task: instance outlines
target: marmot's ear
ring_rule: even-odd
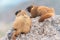
[[[22,11],[20,10],[16,12],[15,15],[16,15],[20,12]]]
[[[26,8],[28,12],[31,12],[31,10],[33,6],[32,5]]]

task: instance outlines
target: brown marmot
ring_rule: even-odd
[[[31,14],[31,16],[29,17],[34,18],[38,16],[41,16],[41,19],[40,17],[39,22],[41,22],[50,17],[54,16],[55,15],[54,10],[54,8],[50,8],[46,6],[31,6],[27,7],[28,12],[32,13]]]
[[[26,34],[27,33],[30,31],[31,25],[32,23],[30,18],[26,13],[24,10],[20,10],[15,13],[16,17],[14,23],[13,21],[13,25],[14,31],[12,37],[13,40],[16,40],[16,36],[17,36],[22,33]]]

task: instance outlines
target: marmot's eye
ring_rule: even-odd
[[[15,15],[16,15],[20,12],[22,11],[20,10],[16,12]]]

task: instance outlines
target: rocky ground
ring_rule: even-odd
[[[47,19],[43,22],[38,22],[39,17],[33,18],[32,19],[32,25],[31,29],[29,33],[25,35],[26,34],[21,34],[21,36],[19,35],[16,40],[60,40],[60,16],[55,16]],[[0,40],[9,40],[8,37],[7,33],[6,36],[2,37]],[[11,28],[8,32],[9,33],[12,33]],[[10,34],[10,36],[11,36],[11,35]],[[10,31],[11,31],[11,32],[10,32]]]

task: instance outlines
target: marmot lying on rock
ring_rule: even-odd
[[[13,23],[13,27],[14,31],[12,37],[13,40],[16,40],[16,36],[17,36],[22,33],[25,34],[29,32],[31,27],[32,22],[31,21],[30,17],[28,16],[24,10],[20,10],[15,13],[16,17],[14,22]]]
[[[28,12],[32,13],[31,14],[31,18],[34,18],[38,16],[41,16],[41,19],[40,17],[39,22],[41,22],[50,17],[54,16],[55,15],[54,12],[54,8],[50,8],[46,6],[31,6],[27,7]]]

